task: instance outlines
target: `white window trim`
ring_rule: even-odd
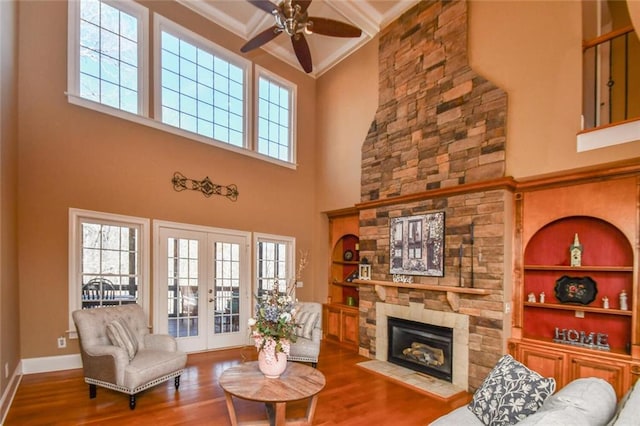
[[[251,62],[241,56],[230,51],[170,20],[154,12],[154,45],[153,49],[154,55],[154,108],[156,121],[167,127],[175,127],[162,123],[161,118],[162,105],[161,100],[161,51],[162,47],[161,31],[165,30],[173,35],[185,40],[199,48],[211,52],[244,70],[244,78],[243,85],[244,89],[243,132],[244,136],[243,147],[238,147],[225,142],[195,134],[206,143],[215,142],[216,146],[232,147],[237,149],[250,150],[262,158],[264,157],[251,149],[250,142],[251,138],[249,122],[252,116],[251,99],[253,95],[251,89],[252,71]],[[187,134],[194,135],[194,133],[180,129]]]
[[[123,118],[136,115],[125,111],[80,97],[79,82],[79,68],[80,4],[80,0],[68,0],[68,47],[67,70],[67,94],[71,103]],[[138,21],[138,103],[139,115],[148,116],[149,84],[148,50],[149,42],[149,31],[148,27],[149,13],[147,8],[131,0],[121,0],[117,1],[101,0],[103,2],[137,17]],[[112,110],[123,114],[111,114]]]
[[[287,253],[287,286],[292,285],[291,281],[295,279],[295,265],[296,241],[295,237],[282,236],[278,235],[262,233],[253,233],[253,254],[254,262],[252,286],[254,294],[258,294],[258,277],[259,263],[257,246],[259,242],[263,242],[284,243],[288,245],[289,249]],[[294,288],[292,296],[295,300],[295,293],[296,289],[294,284]]]
[[[252,141],[253,145],[252,150],[257,152],[259,133],[258,135],[259,90],[259,81],[261,76],[289,89],[290,117],[289,135],[290,147],[290,163],[297,164],[297,113],[297,85],[257,65],[255,65],[256,71],[254,94],[254,115],[252,116],[254,120],[254,135]],[[273,158],[263,154],[259,155],[271,158]]]
[[[153,230],[153,245],[154,249],[153,262],[153,271],[154,275],[153,288],[158,289],[160,284],[157,280],[160,275],[159,269],[160,263],[165,261],[165,253],[160,253],[160,229],[174,229],[182,231],[188,231],[199,232],[209,234],[218,234],[244,238],[248,245],[251,240],[251,232],[231,229],[218,228],[206,226],[159,220],[153,220],[152,228]],[[166,303],[166,295],[154,290],[154,311],[153,320],[154,330],[161,330],[161,322],[167,319],[159,317],[159,311],[156,307],[162,303]],[[243,271],[242,275],[251,276],[251,271]],[[251,268],[250,252],[248,254],[249,259],[247,268]],[[244,247],[245,251],[249,248]],[[210,262],[210,259],[205,260]]]
[[[148,316],[149,312],[149,297],[150,291],[149,282],[150,260],[150,219],[123,215],[71,208],[69,208],[69,263],[68,276],[69,326],[67,332],[72,339],[78,338],[71,314],[74,310],[81,309],[82,305],[81,296],[78,286],[81,272],[80,255],[80,245],[79,220],[88,219],[112,222],[119,225],[126,224],[134,224],[140,226],[140,283],[138,288],[139,294],[137,303],[141,305]]]

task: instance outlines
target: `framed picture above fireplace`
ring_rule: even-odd
[[[390,222],[390,274],[398,274],[432,276],[444,277],[444,262],[443,255],[444,251],[445,215],[442,211],[427,214],[392,218]]]

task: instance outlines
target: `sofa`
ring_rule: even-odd
[[[135,409],[137,393],[173,378],[176,390],[179,386],[179,380],[187,361],[187,354],[178,350],[176,340],[170,335],[150,333],[146,315],[140,305],[134,303],[120,306],[75,310],[72,315],[78,334],[85,382],[89,385],[89,398],[95,399],[98,386],[129,394],[129,409]]]
[[[290,361],[306,362],[311,363],[314,368],[317,366],[319,356],[322,333],[322,304],[315,302],[298,302],[296,309],[296,322],[298,326],[296,329],[296,341],[291,344],[288,359]]]
[[[614,388],[607,382],[600,378],[591,377],[573,380],[564,387],[546,398],[539,408],[519,421],[503,423],[499,421],[491,422],[482,421],[480,417],[473,411],[473,401],[468,405],[460,407],[432,422],[431,426],[471,426],[513,424],[529,426],[623,426],[640,425],[640,381],[633,386],[617,404]],[[529,390],[534,391],[535,386]]]

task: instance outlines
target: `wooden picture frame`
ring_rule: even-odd
[[[445,226],[445,214],[442,210],[441,211],[426,214],[394,218],[390,219],[390,274],[433,276],[440,277],[444,276],[444,248]]]

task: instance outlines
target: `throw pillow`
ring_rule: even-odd
[[[486,426],[498,426],[515,424],[538,410],[545,400],[549,396],[555,391],[555,380],[551,378],[545,378],[520,363],[507,354],[503,356],[485,379],[482,384],[476,391],[468,407]]]
[[[319,313],[317,312],[301,311],[298,316],[297,321],[298,326],[296,330],[296,335],[304,338],[311,339],[313,330],[315,327],[319,318]]]
[[[121,319],[117,319],[108,324],[106,330],[107,336],[112,344],[120,347],[126,350],[130,361],[133,359],[138,350],[138,344],[135,337],[125,322]]]

